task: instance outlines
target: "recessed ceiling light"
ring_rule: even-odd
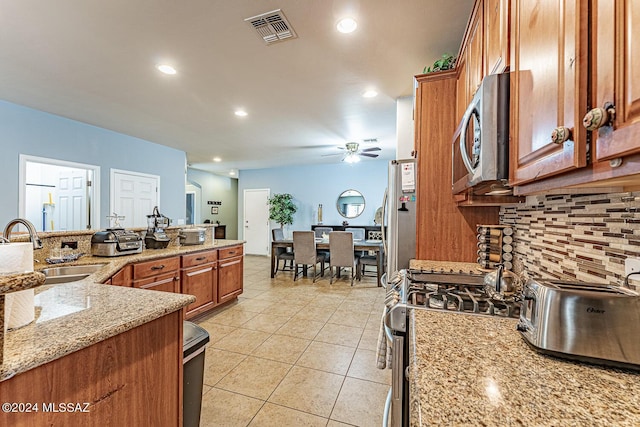
[[[378,92],[372,89],[369,89],[364,92],[362,96],[366,98],[370,98],[375,97],[378,95]]]
[[[248,115],[248,113],[246,111],[242,110],[237,110],[236,112],[235,110],[235,115],[240,117],[244,117]]]
[[[175,75],[177,73],[176,69],[169,65],[165,64],[159,64],[158,66],[157,64],[157,69],[161,72],[165,74],[171,75]]]
[[[236,175],[236,171],[235,170],[231,170],[229,173],[230,176],[234,176]]]
[[[215,162],[221,162],[222,159],[219,157],[214,157],[213,160]]]
[[[352,18],[344,18],[337,22],[337,30],[342,33],[350,33],[356,30],[357,26],[357,22]]]

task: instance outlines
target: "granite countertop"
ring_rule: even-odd
[[[100,284],[127,264],[212,249],[227,247],[245,243],[237,240],[218,240],[212,244],[170,247],[156,250],[148,249],[139,254],[116,257],[102,257],[84,256],[74,262],[61,265],[105,264],[100,270],[80,281],[56,285],[46,285],[35,288],[36,320],[27,326],[7,332],[4,337],[4,359],[0,369],[0,382],[16,375],[129,330],[180,309],[195,301],[194,296]],[[35,270],[53,266],[43,263],[36,263]]]
[[[620,369],[608,368],[542,355],[530,348],[515,329],[518,320],[429,310],[410,310],[410,329],[415,339],[410,346],[411,426],[439,425],[560,426],[640,426],[640,373]]]

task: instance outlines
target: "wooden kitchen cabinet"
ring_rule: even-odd
[[[477,254],[476,225],[481,224],[499,224],[499,207],[458,207],[452,193],[452,155],[451,144],[456,125],[455,115],[456,109],[456,70],[415,76],[417,85],[415,112],[415,143],[418,155],[417,192],[417,203],[416,234],[417,238],[416,259],[441,260],[464,262],[476,262]]]
[[[182,256],[181,285],[181,293],[193,295],[196,297],[196,301],[188,306],[186,310],[186,318],[191,318],[214,307],[217,303],[217,275],[218,271],[216,250],[211,250]]]
[[[615,111],[613,120],[591,133],[594,144],[594,158],[596,162],[607,160],[640,152],[640,3],[635,0],[608,1],[604,0],[591,0],[592,12],[591,50],[592,60],[592,106],[602,108],[613,107]]]
[[[618,191],[637,189],[640,170],[640,59],[640,3],[629,0],[612,1],[596,0],[567,2],[562,32],[567,40],[571,39],[576,43],[572,50],[566,47],[565,59],[569,61],[569,67],[565,67],[564,86],[558,84],[558,89],[566,88],[553,100],[564,107],[565,116],[574,111],[573,141],[551,147],[542,146],[528,154],[525,150],[511,160],[520,162],[519,183],[515,190],[517,194],[575,191]],[[520,110],[519,114],[510,118],[517,128],[512,128],[512,153],[525,145],[529,134],[543,129],[536,117],[530,118],[531,110],[542,111],[552,106],[533,97],[525,90],[530,66],[525,62],[515,62],[516,76],[521,75],[520,87],[515,96],[523,97],[515,108],[512,88],[512,111]],[[541,28],[530,32],[528,20],[513,22],[512,32],[521,32],[513,44],[512,49],[531,53],[526,46],[527,40],[543,38],[548,31]],[[605,112],[602,127],[588,132],[583,126],[583,120],[591,122],[588,112],[592,108],[601,108],[600,113]],[[513,16],[523,16],[523,11],[535,10],[534,3],[513,1],[512,6]],[[537,81],[552,81],[552,75],[538,70]],[[591,139],[589,150],[587,143],[588,133]]]
[[[458,74],[456,85],[456,123],[459,123],[467,107],[471,101],[481,82],[484,76],[483,61],[483,1],[476,1],[466,30],[457,64]]]
[[[139,288],[180,293],[180,257],[175,257],[165,258],[149,261],[137,263],[132,265],[133,273],[133,286]]]
[[[221,304],[235,298],[243,292],[243,245],[239,245],[219,250],[218,257],[218,303]]]
[[[131,287],[133,278],[132,273],[132,265],[126,265],[109,279],[108,284],[119,286]]]
[[[510,183],[516,185],[566,172],[587,165],[586,131],[582,125],[582,119],[587,103],[587,0],[549,1],[512,0],[511,5],[511,64],[513,69],[511,80],[510,148],[511,154]],[[557,138],[553,140],[554,130],[562,128],[569,137],[564,143]]]
[[[509,13],[510,7],[509,0],[484,0],[483,10],[484,28],[484,75],[499,73],[506,71],[509,65]]]

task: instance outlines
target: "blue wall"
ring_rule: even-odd
[[[388,178],[388,160],[364,160],[355,164],[341,163],[337,164],[309,165],[240,171],[238,186],[238,224],[242,224],[244,208],[244,189],[270,189],[272,195],[276,193],[289,193],[293,195],[294,201],[298,208],[292,225],[285,228],[287,236],[293,230],[310,230],[310,225],[317,223],[317,212],[318,204],[323,204],[323,223],[329,225],[340,225],[345,219],[352,225],[374,225],[375,210],[381,205]],[[339,194],[348,189],[360,190],[365,199],[365,210],[358,218],[346,219],[338,213],[336,203]],[[242,239],[243,228],[239,226],[239,238]],[[271,226],[278,227],[277,223]]]
[[[106,227],[108,223],[106,216],[109,211],[109,184],[111,168],[160,175],[160,198],[161,212],[175,221],[185,217],[185,187],[186,157],[183,151],[156,144],[140,139],[3,101],[0,101],[0,180],[2,184],[0,210],[0,224],[5,224],[19,214],[18,200],[19,188],[19,155],[23,154],[101,166],[101,177],[100,199],[101,213],[100,217],[101,227]]]

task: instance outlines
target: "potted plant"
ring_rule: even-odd
[[[269,207],[269,219],[279,223],[281,228],[283,228],[285,224],[289,225],[293,223],[293,216],[297,210],[296,206],[293,202],[293,196],[287,192],[282,194],[275,194],[268,199]]]
[[[422,74],[428,73],[447,70],[452,69],[455,67],[456,58],[449,54],[444,54],[441,58],[435,61],[433,65],[429,67],[425,67]]]

